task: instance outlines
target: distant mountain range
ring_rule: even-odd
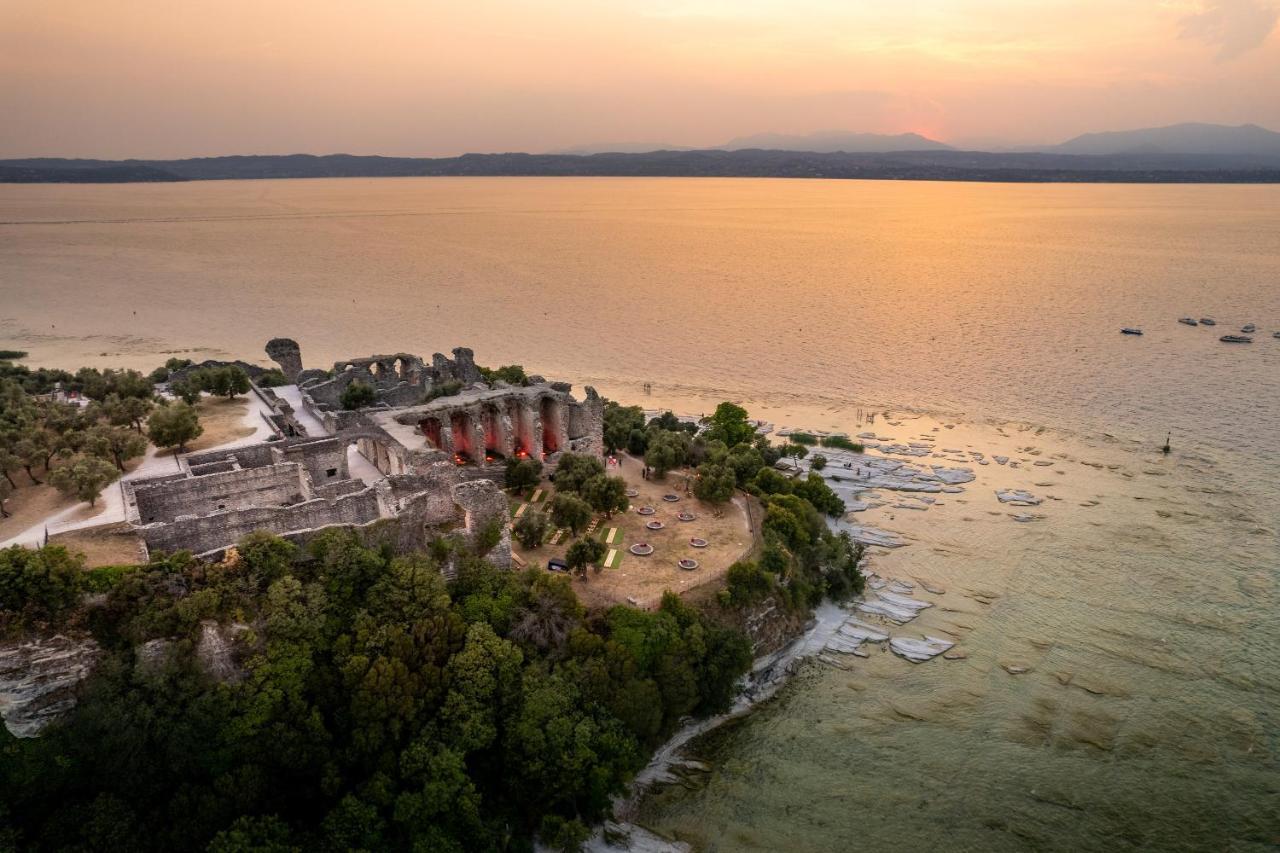
[[[1252,124],[1233,126],[1193,123],[1185,123],[1170,126],[1126,131],[1115,131],[1083,134],[1056,146],[1042,150],[1070,154],[1093,155],[1132,154],[1210,154],[1280,158],[1280,134]]]
[[[624,152],[535,154],[470,154],[442,159],[343,155],[259,155],[163,160],[114,161],[35,158],[0,160],[0,182],[60,182],[87,183],[324,177],[462,176],[560,176],[787,177],[1028,182],[1249,182],[1280,183],[1280,134],[1252,125],[1237,127],[1187,124],[1161,128],[1084,135],[1041,151],[1003,152],[962,151],[916,134],[895,135],[824,133],[801,137],[769,134],[738,138],[717,149],[672,149]]]
[[[793,135],[765,133],[735,138],[717,148],[727,150],[763,149],[820,152],[879,153],[909,151],[953,150],[951,146],[914,133],[907,133],[892,135],[828,131],[802,135]]]

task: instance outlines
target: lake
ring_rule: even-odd
[[[713,769],[693,787],[665,790],[643,803],[644,824],[708,850],[1008,850],[1273,849],[1280,840],[1280,619],[1276,619],[1280,510],[1280,257],[1280,186],[1039,185],[781,180],[488,178],[259,181],[107,186],[0,186],[0,347],[30,350],[32,364],[155,367],[171,354],[266,361],[261,346],[275,335],[298,339],[307,366],[326,367],[344,356],[473,348],[481,365],[511,363],[627,402],[697,414],[728,398],[780,425],[877,433],[901,442],[934,435],[939,446],[1023,463],[983,466],[965,492],[912,512],[886,504],[858,520],[901,532],[912,544],[871,558],[885,576],[924,577],[947,590],[908,632],[950,632],[967,658],[914,665],[886,653],[841,669],[811,663],[768,707],[696,744]],[[1024,487],[1045,498],[1029,524],[1012,520],[993,490]],[[1217,342],[1249,321],[1260,327],[1251,346]],[[1215,328],[1177,325],[1183,315],[1217,318]],[[1143,337],[1119,335],[1120,326],[1142,326]]]

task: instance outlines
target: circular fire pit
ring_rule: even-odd
[[[654,520],[646,523],[646,527],[651,530],[659,530],[663,529],[665,525],[660,521]]]
[[[708,544],[707,540],[695,537],[689,540],[690,546],[696,548],[706,548]]]
[[[642,506],[636,509],[637,513],[643,516],[651,516],[656,513],[656,509],[651,506]]]
[[[654,547],[646,543],[641,542],[630,546],[629,551],[633,554],[639,556],[647,556],[654,553]]]
[[[678,561],[678,567],[684,570],[693,570],[697,569],[699,565],[696,560],[686,558]]]
[[[681,498],[677,495],[672,493],[668,493],[663,495],[662,499],[667,502],[678,502]]]
[[[687,512],[680,512],[676,517],[682,522],[690,522],[695,521],[696,517],[693,513]]]
[[[625,492],[626,496],[630,498],[638,497],[639,493],[638,489],[627,489]]]

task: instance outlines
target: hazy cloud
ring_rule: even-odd
[[[1217,59],[1223,61],[1232,59],[1263,44],[1274,28],[1280,15],[1280,7],[1262,0],[1203,0],[1200,11],[1181,19],[1181,38],[1194,39],[1218,48]]]

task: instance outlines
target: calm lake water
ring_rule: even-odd
[[[276,181],[114,186],[0,186],[0,347],[30,350],[33,364],[157,366],[169,353],[263,361],[262,344],[273,335],[297,338],[309,367],[362,353],[473,348],[481,364],[517,363],[625,401],[700,413],[729,398],[782,425],[875,432],[902,442],[931,434],[941,448],[1007,455],[1022,466],[983,466],[967,489],[919,512],[883,507],[858,520],[901,532],[912,544],[872,558],[882,575],[925,578],[948,591],[904,633],[951,633],[967,658],[916,665],[879,652],[843,671],[813,662],[771,705],[695,745],[713,768],[696,786],[659,792],[641,807],[644,824],[708,850],[1274,850],[1280,843],[1280,538],[1280,293],[1280,188],[1240,186],[1050,186],[824,181],[540,178]],[[993,490],[1025,487],[1045,499],[1032,523],[1013,522]],[[1216,341],[1251,321],[1261,329],[1248,347]],[[1216,317],[1216,329],[1176,325],[1182,315]],[[1143,326],[1143,338],[1119,335],[1120,325]],[[1155,452],[1172,431],[1173,455]]]

